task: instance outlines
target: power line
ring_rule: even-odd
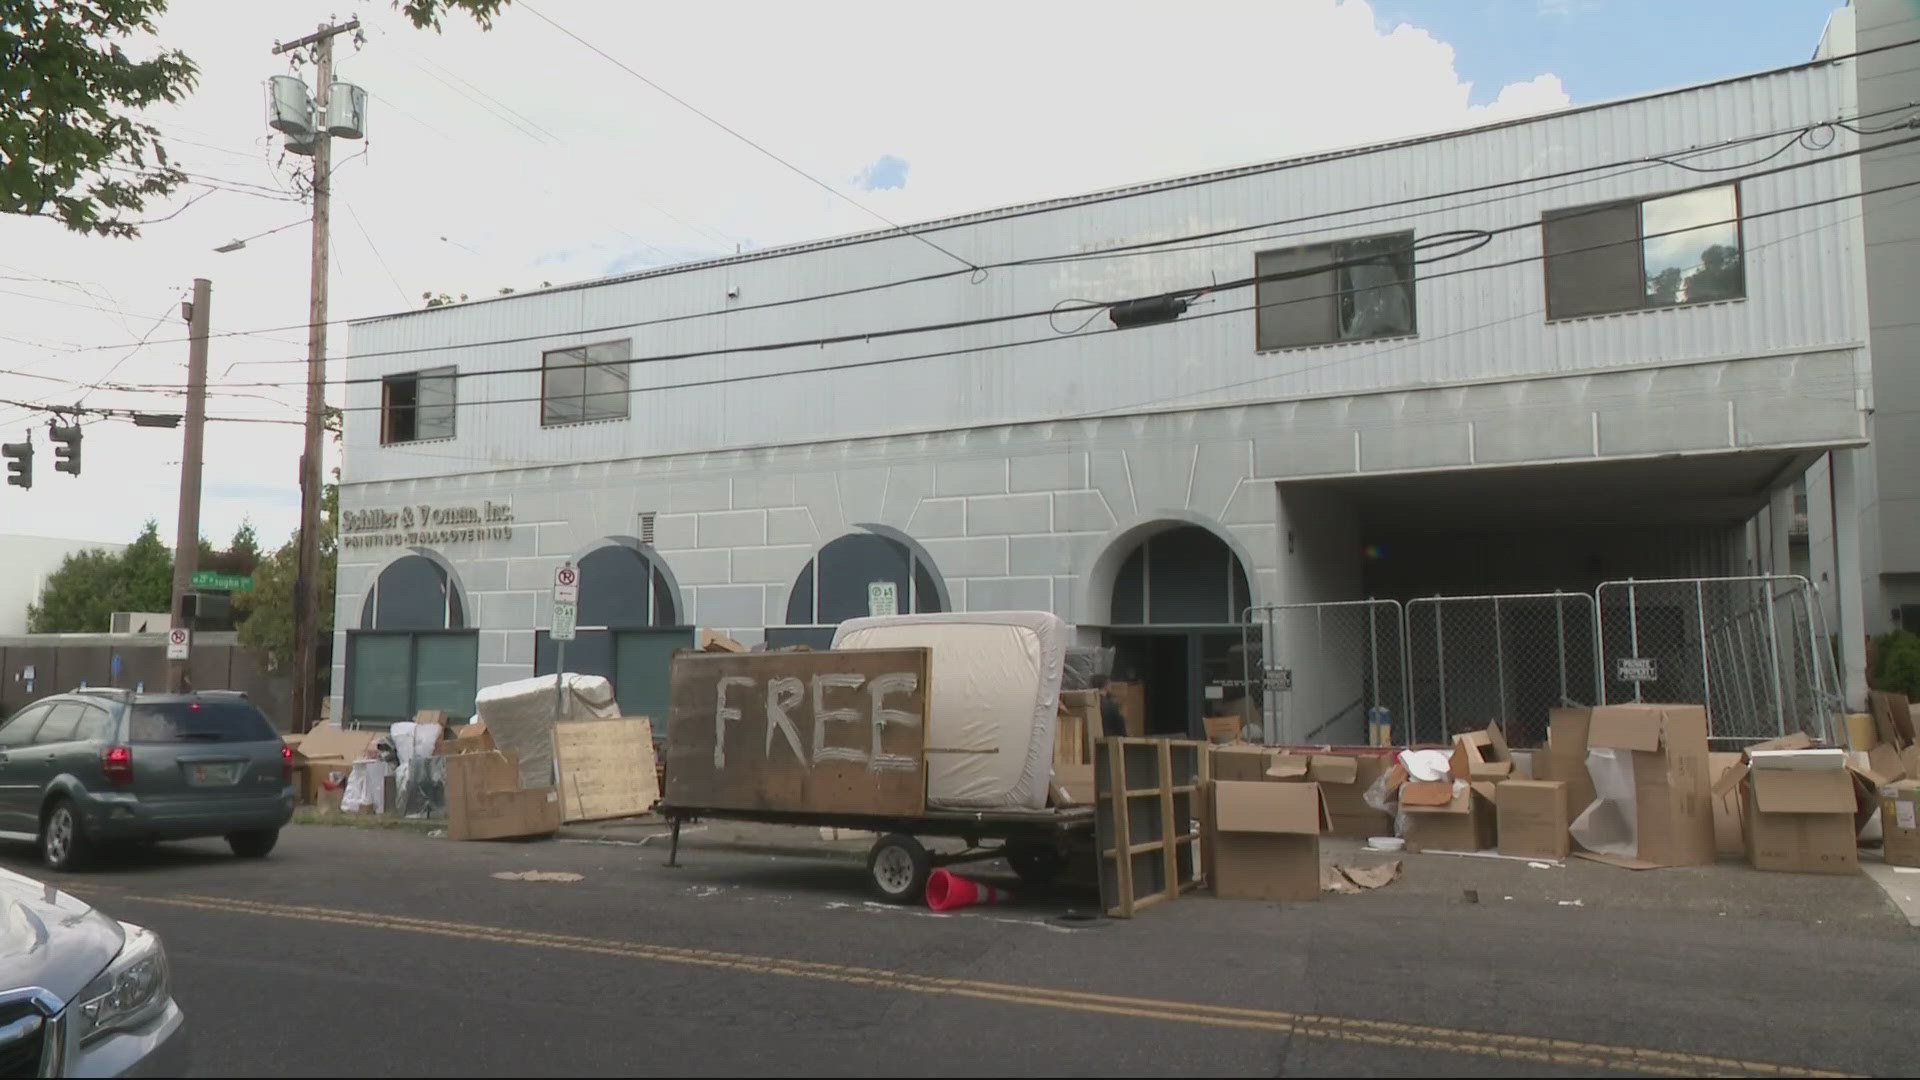
[[[908,362],[974,354],[1129,331],[1124,328],[1114,327],[1072,335],[1055,334],[1006,342],[972,345],[930,352],[852,362],[820,367],[762,372],[633,388],[627,394],[650,393],[873,368]],[[1698,223],[1676,229],[1555,252],[1555,258],[1629,244],[1639,245],[1650,239],[1693,232],[1712,227],[1762,219],[1908,188],[1920,187],[1920,179],[1759,211],[1722,221]],[[1545,261],[1549,256],[1545,252],[1425,275],[1417,280],[1428,281]],[[1180,323],[1249,312],[1266,305],[1254,304],[1184,315]],[[533,403],[544,400],[541,395],[453,402],[456,407]],[[1314,295],[1289,298],[1287,304],[1337,297],[1339,290]],[[382,405],[342,406],[341,412],[378,411]],[[1324,266],[1303,271],[1303,275],[1325,273]],[[1753,246],[1753,251],[1768,247],[1771,243]]]
[[[1071,306],[1056,305],[1043,309],[900,327],[857,331],[817,337],[652,355],[602,362],[599,366],[632,366],[644,363],[771,352],[948,331],[1111,307],[1123,300],[1088,302]],[[1370,260],[1364,259],[1348,264],[1332,264],[1276,273],[1250,275],[1225,282],[1167,290],[1157,295],[1194,297],[1205,293],[1237,290],[1261,283],[1308,276]],[[1919,142],[1920,134],[1904,138],[1730,177],[1724,183],[1737,183]],[[439,352],[452,348],[514,343],[559,335],[541,334],[454,346],[420,347],[355,354],[355,360],[402,353]],[[544,364],[518,367],[452,372],[449,379],[479,378],[542,372]],[[1484,238],[1541,227],[1537,218],[1488,229],[1465,230]],[[385,376],[361,376],[333,380],[334,385],[349,386],[383,382]],[[297,385],[286,381],[228,384],[233,386],[274,388]],[[585,335],[616,328],[587,328],[565,331],[565,336]],[[1606,213],[1611,204],[1605,204],[1574,213]],[[1415,243],[1415,248],[1435,241],[1432,237]],[[1745,215],[1749,219],[1766,216],[1761,213]]]
[[[1813,121],[1654,157],[1638,156],[1529,177],[1507,179],[1474,186],[1162,239],[1067,253],[984,264],[984,270],[1186,250],[1218,245],[1172,246],[1202,240],[1418,204],[1615,170],[1622,171],[1579,182],[1592,182],[1666,164],[1675,157],[1697,157],[1783,135],[1797,137],[1831,123],[1845,124],[1844,118],[1831,121]],[[587,328],[579,328],[441,346],[396,349],[356,354],[351,360],[447,349],[523,343],[546,339],[626,330],[846,297],[951,278],[971,271],[944,271],[789,298]],[[1430,213],[1449,212],[1577,185],[1570,183],[1434,209]],[[216,337],[239,334],[258,335],[307,327],[305,323],[250,331],[226,331]],[[1904,105],[1858,115],[1853,119],[1911,110],[1913,106]],[[1420,216],[1415,214],[1347,224],[1351,227]],[[1291,234],[1252,237],[1238,242],[1256,242],[1309,232],[1303,229]],[[1841,155],[1830,155],[1785,168],[1793,168]],[[255,363],[301,363],[305,360],[255,361]],[[608,282],[589,282],[580,287],[593,287]],[[360,321],[351,318],[331,321],[341,323]]]
[[[523,8],[564,35],[622,69],[634,77],[716,127],[824,190],[887,225],[898,234],[908,236],[976,272],[979,268],[969,261],[915,231],[910,230],[804,170],[706,112],[553,20],[528,4],[522,3]]]

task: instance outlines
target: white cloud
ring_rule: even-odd
[[[857,193],[876,212],[905,221],[1459,126],[1568,104],[1554,74],[1502,88],[1492,103],[1473,107],[1449,45],[1410,25],[1379,29],[1365,2],[1195,2],[1170,21],[1118,17],[1110,3],[985,0],[964,13],[879,2],[646,5],[581,0],[548,14],[817,177],[849,178],[887,154],[912,163],[912,185]],[[346,317],[420,306],[425,291],[475,295],[873,227],[875,220],[746,147],[527,14],[508,7],[489,35],[451,17],[443,36],[414,31],[383,2],[372,6],[366,47],[343,51],[339,75],[372,91],[368,143],[342,146],[335,187],[333,314]],[[221,256],[212,247],[305,217],[297,204],[220,192],[132,242],[77,238],[46,222],[0,217],[0,275],[74,279],[86,288],[5,280],[0,288],[128,312],[122,317],[0,294],[0,368],[92,380],[181,383],[184,343],[63,355],[8,339],[98,344],[136,341],[199,274],[214,280],[214,330],[293,326],[269,337],[218,337],[212,352],[215,383],[301,379],[307,290],[306,228],[292,228]],[[199,62],[202,83],[188,104],[159,114],[188,170],[275,189],[277,142],[265,136],[262,81],[288,68],[268,50],[326,15],[324,6],[179,3],[161,21],[161,37]],[[180,459],[178,433],[113,423],[88,427],[85,474],[77,481],[43,468],[32,492],[0,488],[9,530],[126,540],[148,516],[171,538]],[[223,540],[244,515],[274,544],[295,524],[297,426],[209,424],[204,531]],[[214,398],[214,414],[297,418],[303,391],[292,386]],[[72,400],[77,389],[0,374],[0,398]],[[178,401],[95,392],[88,404],[178,408]],[[0,433],[14,439],[27,417],[0,406]],[[155,339],[181,337],[183,324],[167,314]],[[347,329],[333,328],[333,352],[344,352]]]

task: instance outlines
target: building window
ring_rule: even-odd
[[[1412,232],[1394,234],[1257,253],[1256,272],[1261,277],[1282,274],[1298,275],[1256,283],[1256,333],[1258,349],[1269,350],[1414,334],[1416,326]]]
[[[466,628],[464,604],[458,589],[437,561],[412,553],[397,560],[382,571],[362,606],[360,628],[349,632],[346,680],[348,717],[354,722],[379,723],[410,719],[420,709],[442,709],[458,720],[472,716],[477,685],[477,632]]]
[[[890,594],[896,614],[943,612],[943,586],[935,568],[899,539],[860,531],[844,535],[827,544],[801,571],[790,594],[786,614],[787,627],[768,627],[767,640],[770,647],[804,644],[817,648],[830,647],[834,627],[846,620],[871,615],[875,601]]]
[[[448,367],[387,377],[383,381],[382,416],[382,443],[396,443],[451,438],[455,435],[455,368]]]
[[[672,655],[677,651],[695,647],[694,628],[679,625],[673,594],[661,565],[651,554],[618,542],[599,546],[578,560],[580,599],[575,637],[565,645],[565,668],[568,672],[601,675],[611,680],[622,716],[650,718],[657,736],[665,738]],[[535,676],[553,674],[559,661],[559,648],[548,630],[535,630]]]
[[[628,375],[631,341],[622,340],[546,352],[543,358],[542,425],[549,426],[628,417]]]
[[[1746,296],[1737,185],[1725,185],[1641,200],[1633,200],[1548,212],[1542,222],[1548,319],[1561,319],[1741,298]]]

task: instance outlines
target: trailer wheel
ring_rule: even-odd
[[[868,855],[868,869],[873,886],[882,899],[895,903],[923,903],[928,878],[932,869],[932,856],[915,837],[907,834],[894,833],[885,835],[875,842]]]
[[[1053,882],[1065,870],[1067,861],[1065,855],[1053,844],[1028,841],[1010,841],[1005,848],[1005,857],[1013,870],[1023,883],[1032,886],[1044,886]]]

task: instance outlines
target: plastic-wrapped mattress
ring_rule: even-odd
[[[554,784],[551,729],[555,718],[555,676],[545,675],[484,687],[476,694],[475,719],[484,721],[498,748],[517,757],[522,787],[540,787]],[[614,719],[621,715],[610,680],[598,675],[566,673],[562,677],[565,689],[561,696],[559,720]]]
[[[1052,768],[1056,712],[1066,645],[1066,625],[1051,613],[1015,611],[888,616],[850,620],[838,628],[832,646],[837,649],[931,648],[931,682],[927,724],[927,805],[945,809],[1043,809],[1046,803]]]

